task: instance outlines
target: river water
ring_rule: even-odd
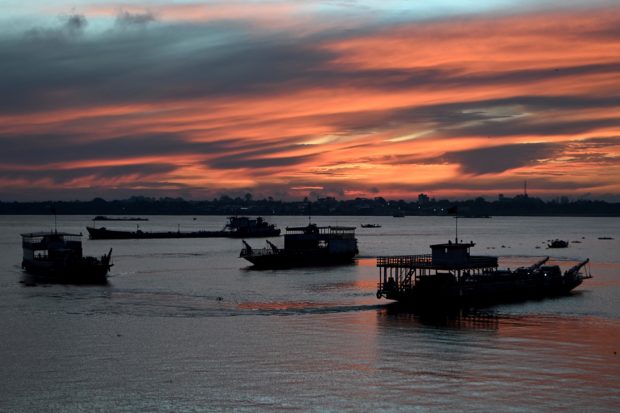
[[[0,412],[49,412],[386,411],[425,412],[620,412],[620,221],[616,218],[576,218],[500,217],[458,220],[459,238],[476,242],[472,254],[500,256],[500,266],[514,268],[548,255],[564,269],[584,258],[591,258],[590,272],[594,275],[567,297],[497,306],[456,315],[420,314],[400,311],[375,296],[378,273],[374,258],[378,255],[428,253],[428,245],[454,239],[455,219],[448,217],[315,217],[317,225],[356,225],[361,258],[352,266],[253,272],[239,256],[241,240],[226,239],[118,240],[94,241],[84,239],[84,254],[100,256],[113,247],[113,263],[108,286],[82,286],[22,283],[20,233],[51,229],[54,220],[48,216],[0,216]],[[154,217],[139,224],[142,230],[172,230],[221,229],[226,217]],[[58,230],[84,232],[91,216],[58,216]],[[281,228],[308,223],[305,217],[268,217]],[[557,238],[573,241],[567,249],[548,250],[545,241]],[[106,222],[108,228],[136,229],[136,222]],[[360,223],[381,224],[382,228],[362,229]],[[264,239],[251,239],[248,243],[263,248]],[[271,239],[281,247],[283,238]]]

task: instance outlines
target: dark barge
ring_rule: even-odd
[[[135,231],[112,230],[104,227],[99,228],[87,227],[90,239],[96,240],[105,239],[160,239],[183,238],[209,238],[224,237],[235,238],[266,237],[279,236],[281,231],[273,224],[267,223],[261,216],[255,219],[251,219],[247,217],[228,217],[228,222],[222,230],[216,231],[165,231],[155,232],[143,231],[139,229]]]
[[[247,242],[243,241],[245,247],[240,251],[240,257],[249,261],[257,268],[285,268],[309,266],[325,266],[352,263],[354,258],[358,253],[357,240],[355,236],[355,227],[329,226],[320,227],[315,224],[310,224],[304,227],[287,227],[284,239],[284,248],[279,248],[268,240],[269,248],[257,249],[253,248]]]
[[[148,218],[136,217],[111,217],[99,215],[93,218],[93,221],[146,221],[150,220]]]
[[[498,257],[470,255],[470,249],[475,243],[449,242],[448,243],[431,245],[432,254],[419,255],[378,257],[377,262],[380,272],[377,294],[377,298],[385,297],[407,305],[420,306],[473,306],[565,295],[592,276],[579,272],[590,260],[586,259],[563,273],[558,265],[545,265],[549,258],[543,259],[529,267],[525,267],[514,270],[498,270]]]

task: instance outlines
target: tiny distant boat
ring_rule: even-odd
[[[205,238],[224,237],[237,238],[266,237],[279,236],[281,231],[273,224],[269,224],[261,217],[254,218],[232,216],[234,217],[228,217],[228,222],[221,231],[179,231],[155,232],[143,231],[139,229],[135,231],[112,230],[104,227],[99,228],[87,227],[90,238],[94,240],[99,239],[159,239],[182,238]]]
[[[375,224],[361,224],[361,227],[364,228],[381,228],[381,225]]]
[[[94,216],[93,221],[146,221],[150,220],[148,218],[134,217],[111,217],[99,215],[95,217]]]
[[[51,232],[21,233],[23,252],[22,268],[28,273],[48,277],[54,281],[73,283],[100,283],[106,281],[108,272],[111,266],[111,257],[112,249],[100,258],[83,256],[82,249],[81,234],[74,234],[55,231]]]
[[[405,217],[405,214],[401,212],[398,212],[393,214],[393,217],[397,218],[401,218]]]
[[[599,240],[611,240],[615,239],[612,237],[605,236],[601,237],[598,237]]]
[[[569,242],[567,241],[562,240],[558,239],[555,239],[548,244],[548,248],[566,248],[569,246]]]
[[[314,223],[304,227],[287,227],[284,237],[284,248],[279,248],[268,240],[269,248],[257,249],[250,246],[247,242],[243,241],[245,247],[240,251],[240,256],[253,264],[255,268],[284,268],[310,266],[325,266],[352,263],[354,258],[358,253],[357,240],[355,236],[355,227],[326,226],[321,228]]]
[[[404,304],[416,306],[445,307],[484,305],[563,295],[567,294],[592,275],[579,272],[589,262],[588,258],[563,273],[558,265],[545,265],[549,256],[532,265],[514,270],[498,270],[498,257],[488,256],[471,256],[470,249],[475,243],[449,242],[442,244],[431,245],[432,254],[377,257],[377,266],[380,270],[377,298],[383,297],[399,301]]]

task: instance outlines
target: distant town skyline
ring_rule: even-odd
[[[529,196],[549,198],[620,200],[620,2],[607,0],[585,2],[552,0],[462,1],[285,1],[279,0],[153,1],[61,0],[50,3],[7,0],[0,3],[0,187],[0,201],[116,199],[140,196],[212,199],[223,195],[290,200],[325,197],[350,199],[358,197],[415,200],[421,192],[438,199],[497,198],[500,193],[510,197],[523,193],[525,180]]]
[[[548,201],[522,194],[514,197],[500,196],[495,199],[485,199],[481,197],[468,200],[449,200],[432,198],[425,194],[419,194],[415,201],[385,199],[381,197],[371,198],[339,199],[332,197],[291,201],[284,201],[271,198],[256,199],[248,193],[241,197],[222,196],[212,200],[185,200],[181,198],[157,198],[137,196],[122,200],[105,200],[100,198],[84,201],[0,202],[0,214],[5,215],[93,215],[100,218],[106,215],[136,216],[145,215],[238,215],[251,216],[288,215],[385,216],[458,215],[465,218],[485,218],[495,216],[620,216],[620,202],[615,203],[597,200],[571,200],[565,196]]]

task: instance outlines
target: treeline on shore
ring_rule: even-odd
[[[101,198],[85,201],[4,202],[0,201],[0,214],[29,215],[39,214],[114,215],[126,216],[143,215],[334,215],[387,216],[445,215],[455,211],[462,216],[620,216],[620,203],[591,200],[581,200],[571,201],[565,198],[544,201],[538,198],[519,195],[513,198],[502,197],[493,201],[488,201],[481,197],[471,200],[454,201],[433,199],[424,194],[420,194],[417,201],[392,201],[379,197],[371,199],[363,198],[340,200],[330,197],[315,200],[287,201],[275,200],[271,198],[258,200],[248,194],[244,197],[231,198],[225,195],[215,199],[198,201],[179,198],[164,198],[132,197],[127,199],[107,201]]]

